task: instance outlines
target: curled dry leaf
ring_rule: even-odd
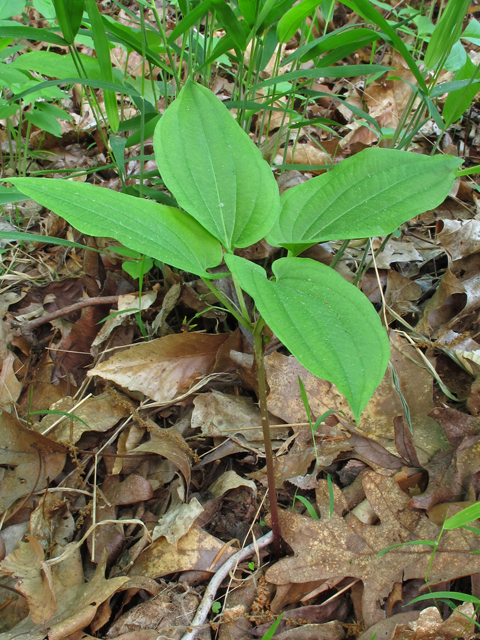
[[[22,389],[22,385],[16,377],[14,369],[15,357],[12,352],[8,352],[3,362],[0,374],[0,408],[5,409],[12,406],[17,400],[20,395]]]
[[[259,409],[254,404],[252,399],[248,397],[225,394],[215,391],[200,395],[195,398],[191,422],[192,428],[201,428],[203,435],[211,437],[225,437],[230,438],[237,435],[242,435],[248,442],[263,442],[263,434]],[[279,438],[288,436],[288,429],[279,432],[275,431],[275,437]]]
[[[180,538],[176,544],[170,544],[164,536],[158,538],[144,551],[140,554],[130,571],[130,576],[143,575],[155,579],[180,571],[208,571],[215,572],[236,551],[230,547],[226,547],[222,541],[207,533],[194,524],[185,535]]]
[[[257,488],[254,482],[250,480],[242,478],[234,470],[230,470],[223,473],[208,489],[215,498],[220,496],[230,490],[243,486],[249,487],[253,492],[255,497],[257,493]]]
[[[190,529],[196,520],[204,510],[202,506],[196,498],[192,498],[189,504],[180,504],[173,508],[168,510],[166,514],[160,518],[159,522],[155,527],[152,534],[152,540],[155,540],[163,535],[171,545],[176,546],[180,538],[184,536]]]
[[[187,391],[196,379],[213,371],[218,350],[228,338],[230,334],[216,334],[182,333],[168,336],[134,346],[101,363],[89,372],[89,376],[98,375],[132,391],[139,391],[156,402],[168,402],[183,392]]]
[[[32,623],[42,625],[51,619],[56,610],[56,599],[53,592],[51,572],[44,559],[44,551],[39,541],[32,536],[27,536],[27,542],[20,542],[19,547],[5,558],[0,564],[0,570],[4,573],[18,579],[15,588],[23,594],[28,603]]]
[[[56,543],[62,546],[70,542],[75,531],[75,524],[72,516],[69,511],[67,503],[47,491],[41,498],[37,506],[32,513],[30,519],[30,533],[35,539],[39,541],[43,548],[47,549],[52,543]]]
[[[421,611],[417,619],[407,623],[398,625],[393,634],[388,640],[425,640],[429,639],[436,640],[440,639],[445,640],[453,640],[457,638],[462,638],[465,640],[470,640],[476,636],[476,628],[473,621],[475,614],[473,603],[464,603],[456,608],[447,620],[443,621],[437,607],[429,607]]]
[[[31,430],[25,428],[9,413],[3,410],[0,414],[0,464],[4,467],[0,492],[0,512],[5,512],[17,499],[28,495],[31,491],[45,489],[48,480],[52,481],[58,476],[64,467],[66,456],[66,449],[61,445]]]
[[[62,640],[86,628],[93,620],[100,605],[120,589],[130,580],[126,577],[119,577],[105,580],[106,560],[106,554],[96,569],[91,582],[71,585],[63,584],[59,581],[55,586],[55,596],[57,603],[57,608],[53,616],[44,624],[36,624],[30,616],[21,621],[15,628],[5,633],[0,634],[0,640],[11,640],[14,636],[26,637],[30,640],[44,640],[46,636],[51,640]]]
[[[480,221],[475,219],[469,220],[443,220],[437,223],[437,230],[441,229],[437,234],[437,240],[445,250],[453,261],[460,259],[472,254],[480,251]]]
[[[422,545],[399,547],[379,557],[378,553],[393,545],[414,540],[437,540],[441,529],[433,524],[426,516],[408,507],[409,499],[398,487],[394,480],[369,471],[363,478],[365,493],[372,508],[379,518],[380,524],[373,526],[363,524],[351,514],[345,519],[334,513],[330,519],[327,507],[320,506],[322,520],[315,520],[287,511],[280,513],[281,535],[294,551],[295,556],[281,560],[267,571],[266,576],[268,581],[278,585],[283,585],[337,577],[347,577],[357,578],[363,582],[362,613],[366,625],[371,626],[386,616],[382,606],[396,582],[425,577],[431,560],[431,547]],[[444,533],[429,572],[429,582],[433,584],[480,572],[480,558],[469,553],[478,547],[478,538],[471,532],[453,530]]]

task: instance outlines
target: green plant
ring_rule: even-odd
[[[432,592],[428,581],[429,573],[433,563],[440,541],[445,530],[452,530],[463,528],[478,534],[480,534],[480,528],[468,525],[472,522],[480,518],[480,502],[476,502],[448,518],[444,521],[437,540],[416,540],[391,546],[381,551],[378,555],[379,557],[394,549],[409,545],[426,545],[432,547],[432,553],[427,573],[425,579],[429,592],[421,595],[411,600],[406,604],[411,604],[422,601],[434,599],[444,601],[452,610],[456,608],[452,600],[464,602],[470,602],[476,605],[474,617],[471,619],[465,616],[469,623],[472,622],[480,629],[480,624],[475,621],[475,617],[480,607],[480,599],[470,594],[450,591],[442,591]],[[480,550],[475,550],[470,553],[480,553]]]
[[[452,156],[425,156],[381,148],[370,148],[340,163],[331,171],[279,195],[273,173],[254,144],[210,90],[190,80],[159,121],[154,136],[155,154],[160,173],[182,210],[82,183],[38,178],[17,178],[10,181],[23,193],[64,218],[80,231],[89,235],[113,237],[130,249],[201,277],[231,313],[253,336],[259,386],[259,401],[264,433],[274,532],[276,510],[272,452],[269,433],[263,358],[265,322],[309,371],[333,383],[346,396],[356,420],[383,377],[389,358],[389,341],[378,316],[366,297],[331,268],[314,260],[296,257],[305,249],[323,240],[388,235],[406,220],[440,204],[448,194],[462,161]],[[265,237],[272,245],[288,249],[288,255],[273,262],[272,277],[259,265],[234,255],[234,249],[250,246]],[[213,276],[207,269],[220,265],[223,257],[231,273],[239,305],[227,299],[212,283]],[[249,316],[243,291],[250,295],[256,303],[257,315]]]

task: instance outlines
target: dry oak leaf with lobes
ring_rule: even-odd
[[[116,355],[98,365],[88,373],[89,377],[97,375],[133,391],[139,391],[156,402],[168,402],[181,393],[188,390],[196,378],[211,373],[215,366],[218,351],[223,343],[229,338],[230,334],[181,333],[168,336],[134,346]]]
[[[12,629],[0,634],[0,640],[11,640],[16,637],[31,640],[43,640],[47,637],[51,640],[62,640],[69,637],[82,637],[74,634],[87,627],[94,619],[98,609],[102,603],[108,600],[118,591],[123,589],[129,578],[121,577],[106,579],[105,575],[107,555],[104,554],[92,578],[88,583],[76,584],[69,587],[62,584],[58,581],[54,581],[55,586],[54,593],[57,605],[56,610],[49,618],[47,622],[42,624],[36,623],[34,619],[31,601],[29,603],[31,614]],[[5,564],[14,554],[12,553],[2,563],[2,569]]]
[[[363,484],[366,496],[373,510],[379,518],[380,524],[373,526],[364,524],[351,513],[346,520],[335,513],[329,518],[328,507],[320,506],[322,520],[315,520],[287,511],[280,513],[280,527],[282,537],[294,551],[294,556],[281,560],[267,571],[266,577],[269,582],[278,585],[294,584],[338,577],[351,577],[360,579],[363,583],[362,612],[367,629],[386,616],[381,607],[397,581],[425,578],[432,553],[431,546],[419,545],[399,547],[379,557],[379,552],[393,545],[416,540],[437,540],[441,529],[433,524],[425,514],[409,507],[409,497],[401,491],[394,479],[371,472],[364,475]],[[435,584],[480,572],[480,556],[469,553],[478,548],[478,536],[466,530],[444,531],[429,574],[429,584]]]

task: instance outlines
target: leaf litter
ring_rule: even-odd
[[[196,637],[229,640],[263,636],[277,613],[286,612],[275,636],[286,640],[352,637],[402,639],[475,637],[473,603],[452,604],[453,613],[434,597],[436,591],[465,592],[479,598],[478,533],[468,529],[439,532],[446,517],[477,501],[480,491],[480,432],[478,312],[480,308],[478,202],[474,184],[462,178],[446,203],[403,226],[401,237],[349,245],[336,269],[348,281],[355,282],[359,263],[368,265],[359,282],[389,329],[393,354],[385,378],[355,426],[346,400],[334,386],[309,374],[272,335],[265,359],[284,552],[277,562],[257,542],[269,529],[263,442],[251,342],[215,304],[204,283],[165,267],[147,274],[142,293],[110,239],[81,238],[59,218],[30,201],[4,207],[5,219],[21,213],[26,229],[79,241],[101,253],[40,243],[10,244],[2,257],[0,406],[0,514],[0,638],[54,639],[99,637],[150,640],[159,636],[181,639],[187,632],[210,579],[241,547],[254,541],[252,556],[235,565],[217,593],[219,608],[199,630]],[[335,152],[337,161],[373,144],[378,138],[342,101],[367,111],[381,127],[395,128],[410,96],[411,71],[399,54],[385,54],[392,71],[365,87],[352,80],[314,81],[312,88],[324,93],[305,107],[305,117],[333,120],[335,136],[314,125],[302,126],[287,139],[280,112],[275,112],[262,150],[276,162],[308,166],[275,175],[282,191],[319,174]],[[106,148],[86,98],[74,87],[71,118],[61,122],[61,138],[32,127],[30,145],[40,151],[29,171],[44,170],[52,178],[71,168],[95,169],[96,180],[108,189],[121,190],[121,179],[106,164]],[[125,187],[137,186],[139,146],[125,150]],[[308,256],[329,265],[341,244],[333,241],[309,249]],[[431,121],[412,141],[411,150],[428,153],[435,140]],[[312,434],[298,384],[301,376],[314,420],[333,409]],[[251,259],[265,260],[273,250],[263,241],[240,252]],[[222,100],[231,97],[232,83],[220,74],[214,88]],[[449,154],[467,144],[451,131],[442,143]],[[129,56],[127,70],[133,80],[140,75],[137,54]],[[15,62],[43,75],[47,69],[33,66],[22,53]],[[431,591],[431,607],[409,601]],[[144,186],[171,197],[147,177]],[[266,79],[274,73],[273,56],[263,72]],[[471,153],[478,153],[478,136],[470,137]],[[284,57],[293,51],[296,42],[281,46]],[[118,46],[113,52],[119,64],[126,51]],[[122,8],[117,18],[128,25],[130,18]],[[127,100],[125,115],[138,113]],[[259,134],[262,111],[252,127]],[[176,18],[166,6],[166,18],[173,23]],[[338,14],[336,27],[348,22]],[[370,59],[366,48],[357,55]]]

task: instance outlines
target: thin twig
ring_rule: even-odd
[[[109,296],[85,299],[51,313],[22,324],[21,322],[20,326],[22,334],[30,343],[36,343],[32,333],[36,328],[53,320],[65,316],[89,306],[111,305],[118,303],[119,295],[114,296]]]
[[[193,640],[205,621],[215,599],[216,593],[222,583],[233,567],[246,559],[256,553],[256,549],[264,548],[273,542],[273,532],[271,531],[256,541],[256,544],[252,543],[227,560],[213,576],[205,592],[202,600],[190,625],[190,629],[180,640]]]

